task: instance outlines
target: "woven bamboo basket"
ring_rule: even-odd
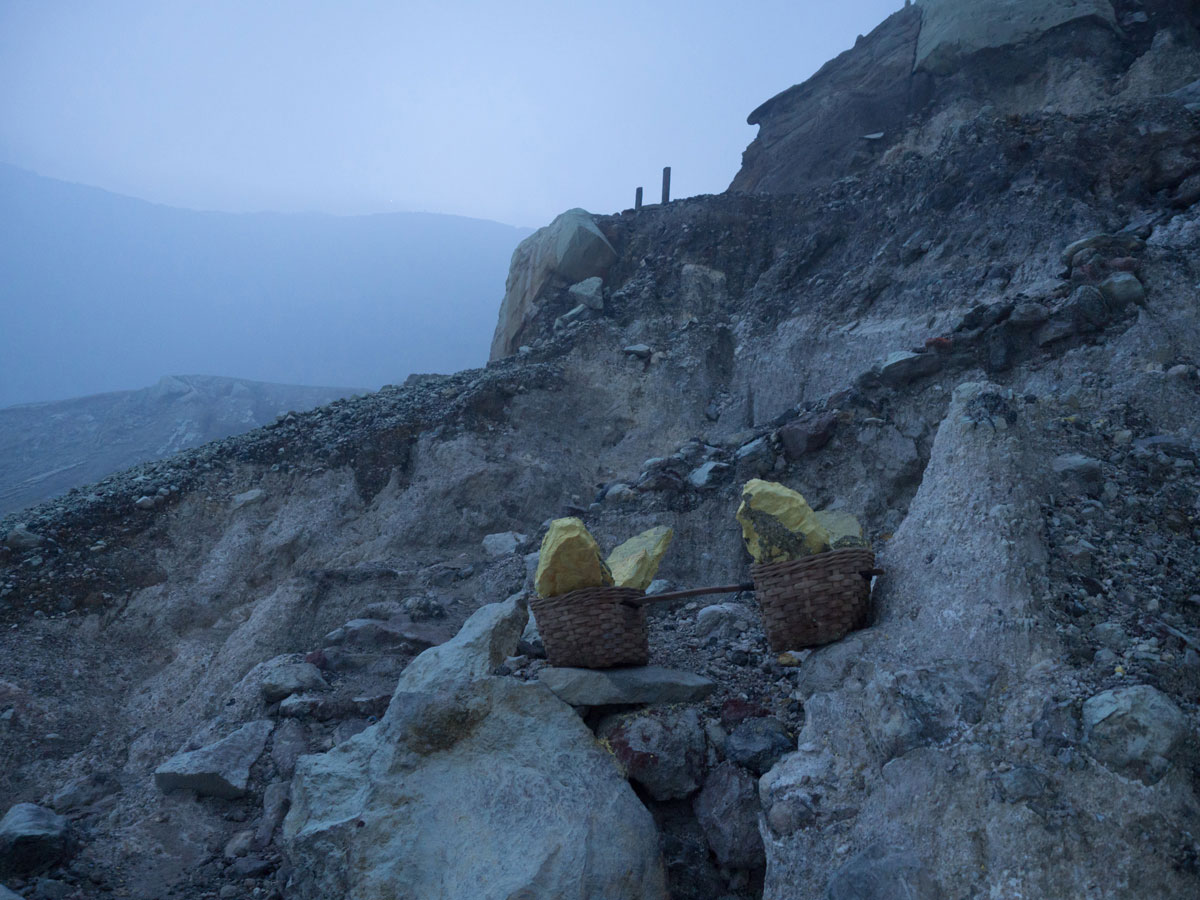
[[[531,606],[550,665],[601,669],[622,666],[645,666],[650,658],[645,607],[636,601],[644,597],[642,592],[632,588],[598,587],[577,590],[556,597],[533,599]]]
[[[791,562],[753,565],[751,570],[769,644],[774,653],[831,643],[865,624],[869,615],[870,577],[876,574],[874,555],[870,550],[853,548],[831,551]]]

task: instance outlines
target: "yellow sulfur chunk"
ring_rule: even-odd
[[[560,595],[582,588],[608,586],[613,584],[612,574],[602,558],[599,547],[580,519],[572,517],[554,520],[541,544],[535,587],[540,597],[547,597]]]
[[[652,581],[673,538],[673,529],[666,526],[656,526],[626,541],[613,550],[607,561],[616,586],[645,590]]]
[[[852,514],[839,510],[822,510],[815,513],[816,520],[825,529],[829,536],[830,549],[861,548],[868,548],[869,545],[864,536],[863,529],[858,520]]]
[[[756,563],[769,563],[789,561],[829,549],[829,535],[817,520],[816,515],[802,495],[780,484],[754,479],[744,485],[741,504],[735,516],[741,525],[746,548]]]

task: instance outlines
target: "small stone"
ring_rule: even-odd
[[[5,543],[10,549],[16,552],[25,552],[36,548],[44,542],[43,537],[28,530],[24,524],[17,524],[6,536]]]
[[[295,663],[285,656],[277,658],[266,664],[261,675],[260,690],[264,700],[268,703],[278,702],[293,694],[305,691],[322,691],[330,689],[319,669],[313,664],[305,662]]]
[[[616,586],[644,590],[649,587],[674,536],[673,529],[667,526],[657,526],[639,534],[616,547],[606,561]]]
[[[651,356],[652,350],[648,345],[642,344],[636,344],[624,347],[623,352],[628,355],[641,359],[647,359]]]
[[[762,475],[770,472],[775,463],[775,454],[768,439],[763,436],[740,447],[735,454],[735,459],[739,472],[750,475]]]
[[[1055,458],[1051,464],[1052,470],[1057,477],[1058,483],[1066,488],[1085,493],[1093,497],[1098,496],[1102,490],[1103,472],[1101,464],[1098,460],[1079,454],[1065,454]]]
[[[1135,685],[1099,693],[1083,703],[1084,742],[1096,758],[1111,768],[1149,784],[1155,783],[1163,777],[1175,752],[1187,734],[1187,718],[1164,693],[1148,685]]]
[[[1119,272],[1111,275],[1099,284],[1099,290],[1111,307],[1117,310],[1122,310],[1131,305],[1145,306],[1146,300],[1146,292],[1141,282],[1134,274],[1127,272]]]
[[[571,286],[568,291],[573,301],[595,311],[602,311],[604,307],[603,292],[603,278],[594,276]]]
[[[754,479],[744,485],[741,504],[735,516],[741,525],[746,548],[756,563],[788,561],[828,550],[829,536],[802,495],[780,484]]]
[[[828,444],[837,428],[838,420],[832,413],[813,418],[800,420],[784,425],[778,432],[778,437],[782,446],[785,458],[794,462],[806,455],[821,449]]]
[[[535,587],[541,597],[558,596],[579,589],[613,584],[613,576],[601,555],[597,544],[580,519],[571,517],[554,520],[541,544]]]
[[[726,758],[760,775],[768,771],[782,756],[795,749],[795,743],[782,722],[772,717],[747,719],[731,732],[725,742],[724,750]]]
[[[507,556],[517,553],[527,539],[525,535],[514,531],[488,534],[482,540],[483,548],[488,555],[494,558]]]
[[[1181,364],[1170,367],[1166,372],[1166,378],[1176,380],[1184,380],[1190,375],[1191,371],[1189,366]]]
[[[893,387],[900,387],[908,384],[920,377],[936,373],[942,366],[942,359],[935,353],[917,353],[909,351],[896,351],[889,355],[880,368],[879,377],[883,384]]]
[[[254,488],[236,495],[232,498],[231,505],[231,510],[235,511],[249,505],[255,504],[264,501],[267,496],[265,490],[258,488]]]
[[[710,461],[701,465],[690,473],[687,478],[689,484],[693,487],[701,490],[714,488],[720,483],[721,479],[731,468],[728,464],[717,461]]]
[[[244,830],[235,833],[226,844],[224,848],[224,856],[228,859],[233,859],[245,856],[248,854],[252,846],[254,836],[254,832],[250,830]]]
[[[154,508],[156,504],[156,498],[148,496],[141,496],[134,503],[135,507],[141,510],[150,510]]]
[[[694,702],[709,696],[716,688],[716,683],[705,677],[688,672],[648,666],[630,668],[598,670],[562,667],[547,667],[538,673],[539,680],[563,701],[574,706],[596,706],[626,704],[650,705]]]

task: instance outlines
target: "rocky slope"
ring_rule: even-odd
[[[162,458],[213,440],[249,431],[293,410],[303,411],[361,391],[350,389],[281,385],[212,376],[167,376],[152,387],[136,391],[115,392],[50,403],[27,404],[0,409],[0,514],[9,513],[142,462]]]
[[[546,897],[1193,897],[1200,886],[1198,701],[1200,697],[1200,442],[1200,264],[1200,45],[1190,7],[1114,3],[1113,23],[1092,13],[959,51],[934,87],[964,76],[955,102],[929,118],[906,119],[886,153],[777,190],[697,198],[582,223],[576,213],[530,239],[511,274],[493,362],[486,369],[421,380],[307,413],[131,471],[31,512],[3,552],[2,795],[16,807],[0,828],[0,855],[23,896]],[[738,583],[748,571],[734,514],[743,480],[764,475],[864,517],[881,565],[870,626],[819,650],[769,653],[752,593],[662,605],[651,614],[651,669],[604,675],[548,667],[524,608],[535,548],[550,516],[580,514],[605,549],[656,523],[677,531],[660,578],[680,586]],[[1066,42],[1089,61],[1093,39],[1114,42],[1122,68],[1075,67],[1089,104],[1011,109],[972,65],[1018,64],[1053,94]],[[847,88],[819,75],[808,90],[830,109]],[[943,5],[919,4],[921,25]],[[152,510],[135,501],[165,490]]]

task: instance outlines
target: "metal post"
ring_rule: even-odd
[[[662,185],[662,202],[664,205],[669,203],[670,195],[670,189],[671,167],[668,166],[663,168]]]
[[[643,205],[643,188],[640,186],[636,188],[635,201],[635,210],[640,210]]]

